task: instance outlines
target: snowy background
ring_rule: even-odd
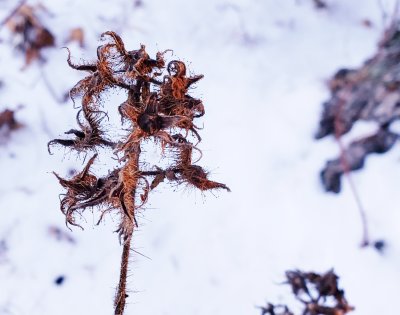
[[[388,245],[382,254],[372,248],[360,249],[362,228],[356,204],[347,181],[343,181],[343,192],[339,195],[325,194],[319,181],[319,172],[326,160],[339,154],[338,144],[331,137],[319,142],[313,140],[323,102],[330,96],[325,81],[340,68],[358,66],[375,53],[377,43],[393,11],[395,1],[361,0],[329,0],[329,9],[317,10],[311,0],[153,1],[108,1],[49,0],[41,2],[49,11],[40,13],[41,21],[56,35],[57,47],[44,50],[45,64],[35,62],[23,71],[24,55],[12,48],[15,40],[4,25],[0,32],[0,80],[4,82],[0,92],[0,109],[24,107],[17,112],[17,119],[25,126],[13,133],[7,143],[0,145],[0,314],[27,315],[46,314],[112,314],[122,248],[114,231],[119,219],[111,215],[99,226],[95,226],[98,214],[87,211],[83,223],[85,232],[75,227],[71,233],[65,226],[57,197],[62,191],[51,171],[55,171],[64,176],[72,169],[81,169],[83,160],[67,150],[54,148],[51,157],[47,151],[47,142],[75,126],[75,111],[71,101],[60,102],[64,95],[83,75],[69,68],[66,61],[65,41],[71,28],[83,27],[86,47],[81,48],[75,43],[67,44],[75,61],[94,59],[99,36],[105,30],[113,30],[120,34],[129,50],[137,49],[142,42],[152,57],[157,50],[174,49],[174,57],[187,62],[192,72],[206,75],[193,93],[203,99],[206,110],[201,129],[203,158],[200,163],[210,171],[213,179],[227,184],[233,192],[204,193],[184,188],[174,191],[165,183],[150,195],[150,203],[138,218],[140,227],[133,238],[134,250],[130,270],[127,314],[163,314],[186,315],[259,314],[258,307],[268,301],[280,303],[291,300],[289,288],[281,285],[285,270],[296,268],[323,272],[334,267],[350,303],[356,307],[355,315],[394,314],[400,286],[400,243],[399,239],[400,203],[400,149],[398,144],[386,155],[369,157],[365,169],[352,175],[367,214],[371,240],[383,239]],[[346,140],[369,132],[376,126],[359,123]],[[18,1],[4,0],[0,2],[0,18],[7,16]],[[105,102],[111,112],[120,103]],[[65,280],[60,286],[54,282],[60,276]],[[96,169],[107,169],[107,165],[96,165]]]

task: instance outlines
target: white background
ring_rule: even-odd
[[[319,183],[319,172],[326,160],[338,156],[339,150],[334,138],[313,141],[323,103],[330,96],[325,81],[340,68],[359,66],[375,53],[378,41],[393,11],[394,1],[362,0],[331,0],[329,10],[316,10],[309,0],[193,1],[144,1],[140,8],[127,0],[109,1],[47,0],[41,2],[49,11],[40,13],[42,21],[56,35],[57,47],[44,51],[45,64],[34,63],[23,72],[24,56],[13,48],[15,41],[4,26],[0,33],[0,79],[5,83],[0,92],[0,109],[24,106],[17,114],[17,119],[25,125],[0,147],[0,237],[8,249],[0,253],[0,314],[27,315],[62,314],[112,314],[115,289],[119,275],[119,262],[122,249],[115,232],[119,217],[110,215],[100,226],[95,226],[99,214],[87,210],[81,223],[86,231],[65,229],[58,197],[62,190],[51,172],[56,171],[64,177],[71,168],[82,168],[83,157],[62,148],[55,148],[51,157],[47,152],[47,142],[75,126],[75,113],[71,101],[60,103],[56,101],[84,75],[69,68],[66,62],[65,40],[71,27],[83,27],[87,46],[83,50],[74,43],[68,44],[75,61],[94,59],[100,33],[109,30],[118,31],[129,50],[137,49],[142,42],[152,57],[157,50],[174,49],[173,58],[185,61],[193,73],[206,75],[192,93],[203,100],[207,113],[201,121],[203,160],[199,163],[211,171],[211,179],[226,183],[233,192],[204,193],[185,187],[174,189],[166,184],[160,185],[138,218],[140,227],[133,239],[134,249],[150,259],[134,252],[131,260],[129,282],[130,294],[126,314],[216,315],[229,314],[260,314],[257,305],[264,305],[266,301],[281,303],[292,300],[289,288],[281,285],[285,270],[296,268],[321,272],[334,268],[351,304],[356,307],[355,315],[394,314],[400,289],[400,244],[399,240],[400,200],[400,152],[398,144],[387,154],[368,158],[365,169],[352,175],[368,216],[371,240],[384,239],[388,247],[383,255],[372,248],[360,249],[361,221],[348,182],[344,181],[341,195],[326,194]],[[359,123],[345,141],[372,131],[376,126]],[[111,95],[103,101],[108,112],[115,112],[122,95]],[[53,227],[61,228],[76,242],[59,241],[48,231]],[[9,0],[0,2],[0,17],[5,17],[18,2]],[[93,170],[105,173],[109,167],[100,161]],[[66,276],[63,285],[55,286],[54,279],[61,275]],[[362,24],[365,18],[372,22],[370,29]]]

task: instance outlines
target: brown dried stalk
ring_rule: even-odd
[[[15,115],[15,111],[14,110],[6,109],[1,112],[0,113],[0,128],[5,128],[9,130],[13,130],[18,128],[22,125],[16,121]]]
[[[81,172],[69,179],[64,179],[55,173],[60,183],[67,191],[61,201],[61,210],[65,215],[67,225],[81,226],[76,222],[76,215],[88,208],[97,208],[101,212],[99,223],[105,214],[113,210],[120,214],[120,222],[117,230],[123,245],[119,283],[115,299],[115,314],[123,314],[127,295],[126,284],[132,235],[137,223],[135,216],[138,210],[146,204],[149,193],[165,180],[178,184],[185,183],[202,191],[221,188],[230,191],[226,185],[209,180],[208,174],[203,168],[192,161],[193,150],[201,152],[196,146],[201,139],[193,120],[205,114],[202,102],[188,94],[190,87],[202,78],[202,75],[188,76],[185,63],[174,59],[165,66],[164,52],[157,53],[156,58],[151,60],[143,45],[137,50],[127,51],[121,38],[115,32],[106,32],[101,36],[107,42],[97,48],[97,61],[80,65],[73,64],[68,54],[68,64],[74,69],[89,73],[70,90],[71,99],[82,97],[82,105],[77,116],[78,129],[71,129],[65,133],[74,136],[69,139],[55,139],[49,142],[49,152],[52,145],[61,145],[79,152],[95,152]],[[127,92],[127,100],[118,107],[122,125],[129,128],[124,139],[109,140],[102,123],[107,114],[99,108],[103,92],[116,87]],[[91,168],[98,156],[97,152],[100,147],[112,148],[118,157],[119,167],[109,172],[107,176],[101,177],[94,175]],[[145,168],[140,161],[142,144],[151,140],[162,148],[164,158],[169,166],[163,169],[159,167]]]

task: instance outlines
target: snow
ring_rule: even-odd
[[[47,0],[41,2],[49,11],[41,14],[42,20],[56,36],[57,47],[43,51],[47,62],[40,66],[37,62],[21,72],[25,57],[13,49],[10,35],[5,26],[1,30],[0,56],[2,88],[0,109],[24,106],[16,115],[25,127],[13,133],[7,144],[0,147],[0,241],[4,239],[7,249],[0,257],[0,314],[24,315],[47,314],[111,314],[122,249],[115,234],[118,218],[112,215],[95,227],[98,215],[87,210],[83,224],[85,230],[65,228],[58,197],[62,191],[51,171],[66,175],[71,168],[81,169],[83,158],[61,148],[47,152],[47,142],[75,126],[76,111],[71,102],[59,103],[58,99],[83,76],[67,67],[65,45],[69,29],[80,26],[85,30],[86,47],[82,50],[76,43],[69,44],[74,61],[94,59],[99,36],[105,30],[115,30],[122,36],[128,49],[137,49],[142,42],[152,56],[157,50],[174,49],[174,56],[188,63],[191,71],[206,76],[192,93],[202,97],[206,110],[201,132],[203,157],[200,163],[212,172],[211,178],[227,184],[233,192],[204,193],[184,188],[175,190],[163,183],[150,197],[150,202],[139,216],[139,230],[135,233],[129,280],[130,294],[126,314],[215,314],[260,314],[256,307],[267,301],[281,303],[291,300],[289,289],[281,285],[285,270],[296,268],[322,272],[334,268],[350,302],[356,309],[354,315],[392,314],[400,287],[399,195],[400,177],[398,145],[386,155],[368,157],[365,169],[351,174],[366,210],[372,240],[384,239],[388,246],[383,255],[372,248],[360,249],[362,227],[354,197],[347,181],[343,181],[343,192],[339,195],[325,194],[319,182],[319,172],[326,160],[338,154],[339,148],[333,139],[313,140],[323,102],[330,96],[324,82],[339,68],[359,66],[375,52],[377,43],[390,17],[383,19],[382,6],[390,16],[396,1],[361,0],[353,1],[331,0],[329,10],[316,10],[311,1],[238,0],[234,1],[145,1],[137,8],[128,0],[108,1]],[[6,16],[18,2],[7,0],[0,4],[0,18]],[[51,227],[57,227],[75,240],[58,240],[49,232]],[[105,103],[110,112],[116,109],[120,95],[111,95]],[[357,126],[355,134],[367,132],[375,126]],[[64,283],[57,287],[53,281],[60,275],[66,276]],[[367,18],[374,25],[368,29],[362,23]],[[97,165],[97,170],[108,170],[107,165]]]

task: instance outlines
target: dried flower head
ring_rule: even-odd
[[[124,245],[123,249],[120,280],[115,300],[115,314],[122,314],[125,306],[127,269],[132,233],[137,225],[136,214],[147,202],[149,193],[165,180],[178,184],[184,183],[204,191],[212,189],[230,189],[225,185],[208,179],[208,173],[192,159],[193,151],[201,152],[196,146],[201,140],[194,119],[204,115],[204,107],[202,101],[189,95],[189,90],[192,85],[201,79],[202,75],[188,76],[185,63],[174,59],[166,64],[164,58],[165,52],[158,52],[155,59],[150,58],[143,45],[137,50],[128,51],[120,37],[115,32],[105,32],[101,38],[107,42],[97,48],[97,58],[95,62],[77,65],[72,62],[68,50],[68,64],[74,69],[89,73],[70,90],[71,99],[82,98],[81,107],[77,116],[78,129],[71,129],[65,133],[73,136],[68,139],[56,139],[49,142],[49,148],[54,145],[62,145],[78,152],[95,152],[82,171],[69,179],[65,179],[55,174],[66,192],[61,201],[61,209],[65,216],[67,224],[79,226],[75,217],[88,208],[98,208],[101,213],[99,223],[106,212],[115,211],[121,215],[118,231]],[[107,114],[99,108],[103,92],[117,87],[127,92],[127,100],[117,107],[124,127],[127,132],[124,138],[114,140],[107,136],[103,121]],[[119,160],[119,166],[103,177],[95,175],[91,168],[98,156],[98,147],[107,147],[113,149]],[[160,146],[167,166],[163,168],[156,166],[148,169],[139,160],[143,144],[149,140]]]

